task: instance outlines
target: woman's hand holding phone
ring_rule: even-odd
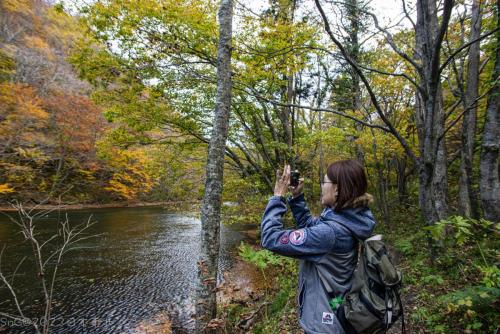
[[[276,174],[277,178],[274,190],[274,195],[279,196],[284,196],[289,189],[291,192],[293,197],[297,197],[302,193],[304,182],[304,178],[299,178],[298,185],[294,187],[290,185],[290,165],[286,164],[284,167],[283,173],[282,175],[278,169]]]
[[[303,190],[304,182],[304,178],[299,178],[299,181],[297,186],[296,187],[290,186],[291,192],[293,197],[295,198],[302,194]]]

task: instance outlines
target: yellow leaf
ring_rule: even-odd
[[[49,49],[49,46],[46,41],[41,38],[37,36],[27,36],[23,39],[25,39],[26,45],[30,48],[40,49],[44,50]]]
[[[7,10],[13,12],[25,13],[26,12],[31,12],[31,4],[29,0],[4,0],[3,3],[3,7]]]
[[[4,194],[11,193],[15,191],[14,188],[10,187],[10,185],[6,183],[7,184],[0,184],[0,194]]]

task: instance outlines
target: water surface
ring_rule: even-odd
[[[134,333],[139,324],[149,319],[153,320],[166,311],[176,314],[175,332],[189,332],[193,324],[191,317],[194,310],[193,299],[197,282],[197,272],[196,263],[199,247],[200,221],[191,213],[174,213],[164,208],[115,208],[69,211],[68,217],[72,225],[86,221],[91,214],[96,223],[87,231],[87,235],[100,235],[79,243],[80,248],[67,253],[60,268],[56,285],[54,314],[55,322],[53,333]],[[18,262],[26,255],[30,258],[20,268],[14,286],[29,317],[36,318],[40,311],[41,290],[34,271],[30,246],[23,241],[18,228],[4,216],[0,214],[0,247],[7,245],[2,262],[3,273],[11,273]],[[241,226],[221,227],[221,250],[220,271],[230,266],[235,247],[244,237],[243,230],[251,227]],[[39,239],[44,240],[58,231],[58,219],[64,219],[64,214],[52,213],[37,224],[36,230],[39,234]],[[10,297],[3,286],[0,290],[0,312],[14,312],[11,303],[4,301]],[[31,329],[5,326],[0,333],[32,333]],[[5,320],[0,316],[0,330],[5,324]]]

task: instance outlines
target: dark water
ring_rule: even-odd
[[[197,261],[199,249],[200,221],[191,214],[173,213],[161,208],[121,208],[75,211],[69,212],[69,219],[72,225],[86,221],[91,214],[96,223],[88,230],[86,234],[102,234],[79,243],[80,248],[67,253],[59,269],[54,298],[54,312],[55,324],[52,333],[140,333],[136,329],[141,322],[157,318],[159,314],[167,311],[176,315],[174,326],[178,333],[192,331],[194,306],[193,299],[197,282]],[[30,255],[31,250],[18,232],[18,228],[0,214],[0,248],[7,245],[2,262],[2,269],[5,274],[11,273],[21,258]],[[14,287],[19,294],[23,307],[30,318],[37,318],[37,314],[41,314],[41,289],[32,269],[34,263],[30,259],[21,266],[15,280]],[[221,258],[219,271],[229,267],[237,245],[243,239],[245,226],[221,227]],[[52,214],[36,225],[40,240],[45,240],[58,230],[58,214]],[[0,333],[32,333],[28,328],[6,323],[6,318],[0,316]],[[0,312],[13,312],[13,306],[8,300],[9,295],[3,285],[0,289]]]

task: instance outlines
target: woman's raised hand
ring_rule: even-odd
[[[286,193],[288,189],[290,180],[290,167],[287,163],[284,167],[283,173],[281,175],[280,170],[277,170],[276,177],[276,181],[274,191],[274,195],[277,196],[285,196]]]

